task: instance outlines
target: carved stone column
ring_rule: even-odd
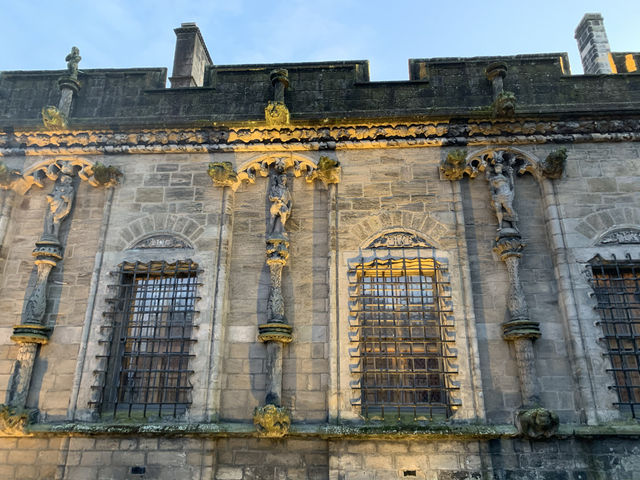
[[[47,205],[45,213],[43,232],[33,251],[37,273],[35,285],[25,301],[20,324],[14,327],[11,339],[20,345],[13,369],[8,392],[8,404],[0,406],[0,432],[15,434],[22,433],[30,421],[34,418],[36,410],[27,410],[26,406],[33,369],[39,346],[48,343],[52,329],[47,323],[46,313],[48,284],[51,271],[63,258],[64,249],[60,237],[60,228],[71,212],[75,198],[76,191],[74,181],[76,173],[93,185],[114,186],[121,173],[117,168],[94,164],[79,159],[74,161],[56,160],[27,175],[18,175],[18,172],[11,172],[11,181],[0,182],[4,186],[24,193],[34,184],[42,186],[40,180],[45,175],[56,182],[52,190],[46,197]]]
[[[513,343],[522,399],[522,408],[515,413],[515,423],[523,435],[533,438],[547,437],[553,435],[557,430],[559,422],[556,414],[540,406],[540,399],[535,361],[534,342],[541,335],[539,322],[531,320],[526,299],[520,278],[520,263],[525,245],[517,226],[518,216],[514,208],[515,188],[515,175],[530,172],[539,178],[543,176],[558,178],[562,173],[567,153],[561,150],[550,154],[543,162],[535,163],[515,149],[498,149],[468,157],[465,151],[452,151],[441,163],[440,169],[443,178],[450,180],[460,180],[466,172],[472,178],[484,170],[490,188],[491,204],[497,219],[497,234],[493,250],[499,257],[506,267],[509,285],[506,293],[509,318],[502,326],[504,340]],[[502,79],[506,71],[506,66],[496,64],[487,69],[487,77],[494,82],[494,94],[502,92]]]

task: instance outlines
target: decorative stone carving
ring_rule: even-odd
[[[215,185],[221,187],[229,186],[235,189],[239,181],[237,173],[234,170],[231,162],[211,162],[208,167],[208,173],[214,184]]]
[[[612,231],[605,234],[601,237],[598,243],[599,245],[622,244],[640,244],[640,230],[632,228],[624,228]]]
[[[288,109],[285,104],[284,97],[284,90],[289,87],[288,71],[285,69],[275,69],[270,74],[270,80],[274,88],[274,100],[269,102],[265,109],[265,120],[268,126],[276,127],[281,126],[288,125],[290,120],[290,114]]]
[[[43,342],[26,342],[20,344],[16,360],[12,371],[8,396],[8,404],[19,411],[25,408],[30,386],[33,368],[38,348],[38,344]]]
[[[505,158],[502,152],[496,151],[490,166],[485,171],[490,186],[491,200],[491,205],[494,209],[498,222],[498,231],[507,228],[517,230],[516,224],[518,217],[513,207],[514,193],[514,174],[512,162],[513,158]]]
[[[270,404],[255,409],[253,420],[259,435],[264,437],[277,438],[285,436],[290,429],[291,421],[290,415],[288,409]]]
[[[463,149],[459,149],[449,152],[447,155],[440,163],[440,172],[445,179],[453,181],[463,178],[464,174],[467,170],[466,159],[467,151]]]
[[[519,411],[516,415],[516,425],[520,433],[526,437],[532,439],[550,438],[557,433],[559,425],[559,416],[554,412],[542,407]]]
[[[37,411],[28,409],[18,408],[8,405],[0,405],[0,433],[12,436],[23,436],[27,435],[27,429],[28,425],[34,422]]]
[[[64,58],[67,63],[67,72],[70,78],[77,80],[78,76],[78,65],[82,58],[79,54],[79,49],[75,46],[73,46],[70,53]]]
[[[388,232],[378,237],[366,247],[370,249],[382,247],[391,247],[389,248],[406,247],[413,248],[422,247],[431,248],[431,245],[429,244],[422,238],[417,235],[408,233],[405,231],[401,231],[397,232]]]
[[[135,244],[131,249],[179,249],[194,248],[184,240],[172,235],[167,234],[165,235],[155,235],[144,239]]]
[[[502,91],[495,99],[492,104],[494,116],[499,117],[510,117],[514,115],[516,106],[516,98],[514,93],[509,91]]]
[[[44,126],[48,129],[53,130],[64,130],[68,128],[68,123],[65,115],[54,106],[46,106],[42,108],[42,118]]]
[[[336,184],[340,182],[341,168],[339,161],[325,156],[321,156],[316,169],[311,177],[311,180],[320,180],[326,187],[330,184]]]
[[[559,179],[563,174],[566,162],[567,156],[566,148],[561,148],[551,152],[542,163],[542,169],[543,173],[547,178],[554,179]]]
[[[520,135],[527,135],[531,142],[537,144],[550,144],[570,141],[576,144],[594,142],[640,142],[640,119],[595,121],[589,120],[524,120],[516,122],[497,119],[490,121],[469,121],[462,125],[436,121],[416,123],[409,122],[365,124],[348,126],[310,125],[290,125],[285,129],[266,128],[262,126],[240,127],[165,128],[120,131],[90,130],[57,131],[27,130],[0,133],[0,155],[83,155],[113,153],[131,154],[150,153],[206,153],[212,151],[260,151],[266,145],[275,146],[305,144],[319,148],[338,142],[349,144],[351,148],[369,148],[373,145],[385,146],[392,142],[394,146],[441,145],[444,138],[447,145],[465,147],[471,139],[475,144],[518,145]]]
[[[265,108],[265,119],[267,126],[272,127],[278,127],[288,125],[290,122],[290,113],[288,109],[284,103],[270,101]]]
[[[285,232],[285,225],[290,215],[292,203],[290,193],[287,184],[287,176],[285,172],[285,165],[283,161],[279,161],[274,164],[273,174],[271,177],[271,183],[269,189],[268,196],[271,203],[270,212],[270,219],[267,236],[268,239],[286,239],[288,238]]]
[[[13,189],[16,185],[22,178],[21,173],[17,170],[11,170],[2,162],[0,162],[0,188],[7,190],[8,189]]]
[[[485,70],[485,74],[488,80],[492,83],[493,93],[494,99],[498,97],[499,94],[503,92],[503,81],[506,76],[508,69],[508,65],[504,62],[495,62],[487,66]]]
[[[108,166],[103,164],[97,161],[92,167],[93,177],[97,185],[105,187],[112,187],[118,184],[119,177],[123,176],[121,170],[114,166]]]

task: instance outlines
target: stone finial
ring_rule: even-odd
[[[67,72],[69,77],[75,80],[79,79],[78,78],[78,65],[82,58],[79,53],[79,47],[73,46],[70,53],[64,58],[67,63]]]
[[[559,416],[554,412],[545,408],[536,408],[518,411],[516,415],[516,426],[521,434],[530,439],[536,439],[549,438],[557,433],[559,425]]]
[[[259,435],[264,437],[279,438],[285,436],[288,432],[291,424],[291,420],[289,412],[285,407],[279,407],[272,404],[269,404],[255,409],[253,418],[254,424]]]
[[[284,97],[285,89],[289,87],[289,83],[288,70],[284,69],[273,69],[270,74],[270,80],[274,90],[273,101],[269,102],[265,109],[265,120],[268,126],[276,126],[287,125],[290,120],[290,114],[288,109],[285,104]]]
[[[544,160],[542,163],[542,172],[547,178],[554,179],[559,179],[562,175],[565,167],[567,156],[567,152],[566,148],[561,148],[551,152]]]

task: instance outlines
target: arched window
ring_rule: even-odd
[[[451,345],[455,341],[450,288],[445,263],[437,259],[435,249],[417,236],[406,232],[392,232],[376,239],[368,247],[362,257],[351,263],[349,269],[351,357],[354,361],[350,372],[355,376],[352,386],[357,393],[352,403],[360,406],[362,416],[369,419],[388,420],[428,420],[447,419],[454,408],[450,391],[456,388],[450,378],[455,372],[454,364],[455,352]]]

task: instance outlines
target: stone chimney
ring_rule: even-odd
[[[205,43],[199,29],[195,23],[182,23],[180,28],[173,29],[177,36],[172,75],[169,80],[172,88],[183,87],[198,87],[203,85],[205,66],[213,64]]]
[[[585,74],[612,74],[612,70],[610,58],[610,48],[603,22],[603,17],[598,13],[586,13],[582,19],[575,32],[575,37],[577,41],[583,67]]]

